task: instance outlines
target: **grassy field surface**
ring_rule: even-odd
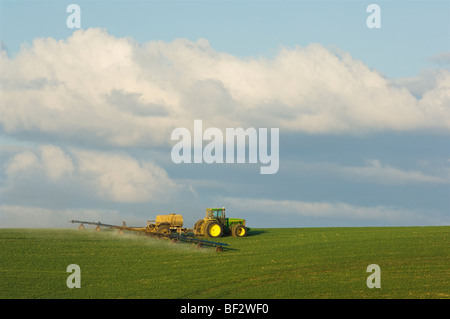
[[[227,299],[232,298],[397,298],[450,298],[450,227],[333,228],[252,229],[247,238],[226,237],[217,241],[230,244],[230,248],[218,254],[211,248],[197,249],[194,245],[184,243],[172,244],[167,240],[160,240],[133,233],[118,235],[116,230],[103,230],[97,233],[91,229],[0,229],[0,298],[163,298],[167,299],[180,298],[192,299],[199,298]],[[65,272],[69,264],[78,264],[81,270],[81,289],[69,289],[65,282],[71,273]],[[378,264],[381,270],[381,288],[368,288],[366,282],[369,275],[366,268],[371,264]]]

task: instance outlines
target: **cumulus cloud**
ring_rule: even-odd
[[[23,181],[24,180],[33,178],[39,175],[46,176],[49,180],[56,181],[64,179],[73,176],[74,166],[72,162],[72,159],[59,148],[52,145],[44,145],[39,147],[38,152],[26,151],[21,152],[15,155],[5,166],[6,182],[10,186],[19,180]]]
[[[167,199],[167,194],[176,194],[178,188],[174,182],[170,179],[166,171],[150,161],[139,161],[129,155],[111,152],[102,152],[73,149],[66,152],[54,145],[45,145],[40,147],[37,152],[25,151],[15,155],[5,164],[6,183],[2,192],[21,192],[24,198],[30,191],[30,184],[43,186],[56,185],[60,192],[71,193],[75,187],[80,191],[77,195],[83,195],[82,189],[87,189],[95,193],[97,197],[107,202],[126,203],[133,203],[155,201],[163,201]],[[57,188],[51,186],[48,191]],[[51,198],[55,194],[46,194]],[[27,192],[23,191],[26,186]]]
[[[421,100],[424,94],[436,88],[444,83],[448,83],[448,79],[446,80],[448,74],[445,70],[435,69],[431,69],[429,68],[421,70],[419,74],[415,76],[411,77],[391,79],[390,81],[392,85],[401,88],[406,88],[417,100]]]
[[[431,87],[418,99],[406,88],[394,84],[347,53],[326,48],[319,44],[312,44],[306,47],[282,48],[274,58],[259,57],[243,58],[214,50],[206,39],[194,41],[178,39],[171,42],[153,41],[141,44],[130,38],[117,38],[102,29],[77,30],[67,40],[35,39],[31,46],[22,48],[18,55],[12,58],[1,52],[1,126],[5,133],[42,133],[62,139],[118,146],[166,145],[170,143],[170,132],[176,127],[190,127],[194,118],[202,119],[208,125],[218,127],[275,127],[296,132],[319,133],[352,133],[397,130],[435,129],[449,130],[448,114],[450,102],[450,72],[442,70]]]
[[[215,50],[206,39],[138,42],[131,38],[118,38],[101,29],[76,30],[69,38],[60,41],[50,38],[35,39],[30,46],[24,46],[17,55],[10,57],[5,50],[0,50],[0,133],[45,144],[35,149],[31,146],[4,155],[1,214],[2,221],[34,215],[46,220],[62,211],[65,219],[74,209],[59,209],[50,203],[60,201],[59,207],[86,207],[122,203],[169,202],[177,197],[178,191],[189,183],[196,185],[211,182],[208,178],[191,181],[178,186],[162,167],[149,160],[133,157],[133,151],[166,149],[172,144],[171,133],[175,127],[192,128],[194,119],[202,119],[205,127],[274,127],[283,132],[318,134],[354,134],[391,131],[438,131],[447,133],[450,126],[450,71],[445,69],[433,70],[408,79],[388,79],[347,53],[315,44],[304,47],[281,48],[273,57],[241,57]],[[235,199],[229,201],[243,210],[253,205],[268,213],[283,213],[290,204],[296,216],[320,216],[324,217],[398,219],[416,216],[414,212],[384,206],[362,207],[341,203]],[[403,185],[416,184],[444,184],[448,182],[448,175],[427,174],[423,172],[394,167],[375,159],[360,167],[321,163],[308,164],[296,161],[295,166],[307,170],[368,183]],[[77,214],[106,214],[110,211],[76,210]],[[448,53],[432,59],[441,66],[448,59]],[[226,189],[231,191],[236,184],[232,182]],[[186,188],[191,195],[197,190]]]
[[[85,151],[76,150],[74,153],[78,161],[78,169],[80,176],[95,188],[100,196],[105,199],[117,202],[146,202],[152,200],[162,200],[169,191],[176,193],[176,185],[168,176],[165,170],[152,163],[147,161],[141,162],[127,155],[102,153],[103,152]]]

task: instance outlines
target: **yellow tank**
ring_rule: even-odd
[[[171,214],[169,215],[157,215],[156,218],[156,225],[157,227],[162,224],[167,224],[171,226],[169,227],[182,227],[183,225],[183,215]]]

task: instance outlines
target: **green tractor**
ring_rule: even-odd
[[[245,226],[245,220],[237,218],[227,218],[225,215],[225,207],[221,208],[206,208],[206,217],[203,219],[197,221],[194,226],[194,235],[215,238],[230,235],[237,237],[245,237],[250,229]]]

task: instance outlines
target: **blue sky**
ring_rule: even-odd
[[[318,42],[326,46],[331,45],[351,53],[356,58],[390,77],[415,76],[422,68],[431,66],[429,59],[437,53],[449,51],[449,24],[448,20],[450,5],[448,1],[320,1],[189,1],[117,1],[78,1],[82,11],[82,28],[99,27],[118,37],[130,36],[140,42],[155,40],[170,41],[177,38],[186,38],[194,41],[200,38],[206,38],[216,50],[228,52],[240,56],[271,55],[280,46],[305,46],[311,43]],[[67,37],[74,31],[65,27],[66,7],[74,1],[2,1],[1,14],[2,42],[15,54],[23,43],[30,43],[37,37],[53,37],[60,40]],[[367,6],[372,3],[378,4],[382,11],[382,28],[375,30],[366,28]]]
[[[226,206],[231,216],[246,218],[252,227],[404,226],[413,225],[448,225],[450,221],[449,177],[450,35],[450,1],[67,1],[0,1],[0,40],[4,51],[0,66],[1,109],[0,136],[2,152],[0,227],[66,227],[69,219],[101,220],[107,223],[142,223],[158,214],[173,212],[184,214],[187,228],[203,216],[205,207]],[[259,175],[259,164],[174,164],[170,156],[172,145],[169,133],[176,127],[192,128],[194,119],[202,119],[205,127],[275,127],[279,128],[280,170],[274,175]],[[381,29],[368,29],[366,7],[373,2],[381,7]],[[81,30],[67,28],[67,8],[72,2],[81,6]]]

